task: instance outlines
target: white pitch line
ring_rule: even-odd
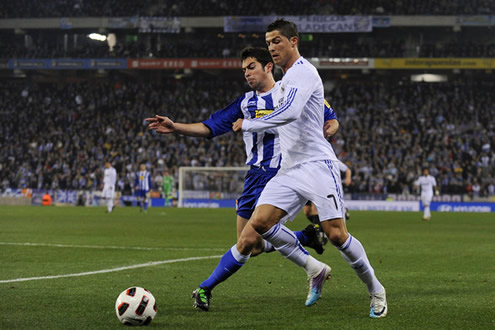
[[[122,271],[125,270],[155,266],[163,264],[182,262],[198,260],[217,258],[222,258],[221,254],[216,256],[195,257],[179,259],[159,261],[150,262],[146,263],[114,268],[88,272],[77,273],[61,275],[46,276],[25,278],[21,278],[6,280],[0,280],[0,283],[8,283],[30,281],[35,280],[52,279],[72,277],[78,277],[99,274]]]
[[[79,248],[102,249],[112,249],[135,250],[196,250],[221,251],[226,250],[221,248],[169,248],[165,247],[161,248],[139,247],[117,246],[109,246],[87,245],[68,245],[64,244],[42,243],[33,243],[27,242],[23,243],[7,242],[0,242],[0,245],[23,246],[41,246],[50,247],[73,248]]]

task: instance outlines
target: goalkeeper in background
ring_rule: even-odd
[[[163,193],[165,200],[165,206],[172,206],[170,201],[172,188],[173,186],[173,177],[170,175],[168,170],[164,170],[162,179],[162,183]]]

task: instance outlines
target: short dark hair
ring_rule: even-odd
[[[262,68],[266,66],[266,64],[270,63],[274,64],[272,57],[268,50],[268,49],[261,47],[246,47],[248,48],[244,48],[241,52],[241,59],[242,61],[250,57],[254,58],[259,62],[262,64]]]
[[[299,35],[297,27],[295,23],[282,19],[278,19],[268,25],[266,32],[271,32],[276,30],[280,31],[280,33],[289,39],[295,36],[295,37],[299,38]]]

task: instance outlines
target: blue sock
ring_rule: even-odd
[[[201,283],[200,287],[204,288],[207,287],[210,291],[218,284],[222,282],[235,273],[244,263],[239,263],[234,257],[230,249],[224,254],[219,263],[208,279],[207,279]]]
[[[294,233],[299,241],[303,246],[306,246],[309,242],[309,240],[307,236],[301,231],[294,231]]]
[[[144,210],[147,211],[148,206],[148,202],[145,202],[144,205]]]

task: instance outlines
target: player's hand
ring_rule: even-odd
[[[324,137],[327,138],[332,136],[335,135],[339,127],[339,124],[337,120],[327,120],[324,124],[324,128],[323,126],[324,132]]]
[[[232,126],[233,131],[236,132],[242,131],[242,127],[243,119],[239,119],[233,123]]]
[[[162,134],[169,134],[175,132],[175,128],[174,123],[171,119],[165,116],[161,116],[157,115],[153,118],[146,118],[145,120],[149,123],[148,128]]]
[[[439,196],[439,192],[437,189],[435,192],[436,197],[437,196]]]
[[[351,184],[351,178],[346,178],[344,182],[345,185],[348,186]]]

